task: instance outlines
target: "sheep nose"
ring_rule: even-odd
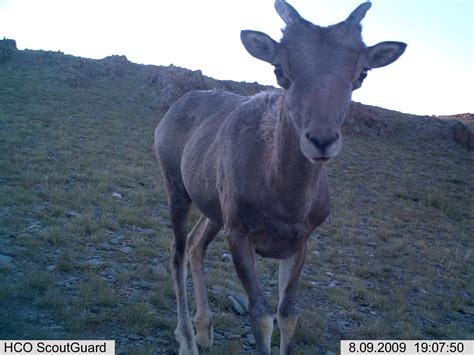
[[[335,132],[327,135],[312,135],[311,133],[307,132],[306,134],[306,138],[315,146],[322,151],[323,151],[340,138],[340,134],[339,132]]]

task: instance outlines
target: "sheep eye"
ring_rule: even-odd
[[[370,68],[364,68],[361,73],[359,77],[359,80],[363,81],[367,76],[368,74],[368,70],[369,72]]]
[[[282,77],[284,76],[281,67],[277,66],[276,66],[274,70],[274,74],[275,74],[277,78]]]
[[[287,89],[289,88],[291,84],[290,80],[286,77],[285,76],[281,67],[279,64],[274,64],[275,70],[274,68],[274,73],[276,77],[277,81],[278,84],[283,88]]]

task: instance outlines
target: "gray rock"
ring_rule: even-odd
[[[337,281],[331,280],[330,280],[327,286],[329,288],[333,288],[337,286]]]
[[[269,280],[268,281],[268,285],[273,286],[271,287],[275,286],[278,286],[279,281],[277,280],[279,279],[273,278]]]
[[[167,269],[166,268],[163,264],[160,263],[151,267],[152,274],[155,276],[166,276],[169,274]]]
[[[468,315],[470,316],[474,316],[474,307],[466,306],[462,306],[458,311],[459,313]]]
[[[0,265],[11,265],[13,262],[13,258],[10,256],[0,254]]]
[[[223,253],[221,257],[221,261],[224,262],[230,262],[232,261],[232,257],[231,254],[227,253]]]
[[[249,304],[248,299],[246,295],[242,293],[238,293],[234,295],[233,296],[237,302],[241,305],[245,312],[248,313],[249,311]]]
[[[254,345],[256,344],[255,338],[254,338],[253,334],[248,334],[246,335],[244,340],[249,344]]]
[[[68,218],[77,217],[81,216],[80,213],[77,212],[73,210],[69,210],[71,211],[67,211],[65,214]]]
[[[98,268],[104,265],[104,262],[101,260],[97,258],[93,258],[88,260],[84,263],[84,264],[93,268]]]
[[[217,332],[214,332],[214,340],[223,340],[225,339],[225,335],[224,337],[221,333]]]
[[[459,297],[460,297],[465,301],[467,302],[468,301],[472,298],[471,297],[469,293],[465,291],[459,291],[458,293]],[[424,293],[427,293],[427,291],[422,289],[420,291]],[[422,290],[424,291],[421,291]]]
[[[132,334],[127,335],[128,338],[132,340],[140,340],[142,337],[139,335],[134,333],[130,333]]]
[[[130,254],[134,251],[133,250],[131,247],[127,246],[121,246],[120,249],[120,251],[124,252],[122,253]]]
[[[3,255],[6,255],[13,258],[17,257],[19,255],[24,254],[27,250],[27,248],[19,246],[13,245],[10,245],[6,246],[2,246]],[[5,236],[2,235],[1,237],[0,235],[0,239],[4,238]],[[14,238],[14,236],[12,235],[8,236]]]
[[[246,313],[246,311],[242,305],[238,302],[234,296],[230,295],[229,294],[228,298],[231,308],[239,315],[245,315]]]

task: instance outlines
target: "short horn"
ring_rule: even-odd
[[[286,25],[290,25],[290,24],[299,22],[302,19],[298,12],[290,5],[285,1],[283,0],[276,0],[275,3],[275,9]]]
[[[371,2],[365,2],[357,7],[350,15],[346,20],[345,22],[351,24],[360,24],[360,23],[365,16],[367,12],[371,7],[372,6]]]

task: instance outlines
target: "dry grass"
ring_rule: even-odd
[[[152,134],[161,114],[148,109],[154,93],[142,89],[142,77],[132,71],[120,79],[92,78],[88,86],[72,87],[66,82],[55,80],[53,69],[23,67],[17,70],[0,70],[0,234],[1,252],[14,256],[14,264],[0,267],[0,303],[12,306],[0,309],[0,338],[113,338],[122,353],[146,354],[176,349],[173,334],[176,318],[172,285],[169,274],[157,275],[150,271],[150,265],[168,265],[172,237],[161,178],[151,150]],[[330,166],[333,212],[329,221],[319,228],[311,240],[306,263],[301,280],[300,297],[304,312],[296,333],[296,350],[302,353],[337,351],[339,339],[472,339],[474,335],[473,316],[473,265],[472,154],[448,141],[423,141],[394,136],[346,137],[344,151]],[[206,265],[208,285],[221,285],[228,292],[241,292],[232,264],[220,262],[220,256],[227,248],[224,236],[219,236],[209,249]],[[224,295],[211,295],[211,305],[215,314],[215,330],[221,334],[244,334],[248,332],[248,319],[230,314]],[[277,264],[272,261],[262,261],[259,269],[274,306]],[[239,339],[218,341],[211,353],[241,353],[243,342]],[[141,340],[130,340],[129,333],[137,333]],[[278,346],[277,331],[272,344]]]

